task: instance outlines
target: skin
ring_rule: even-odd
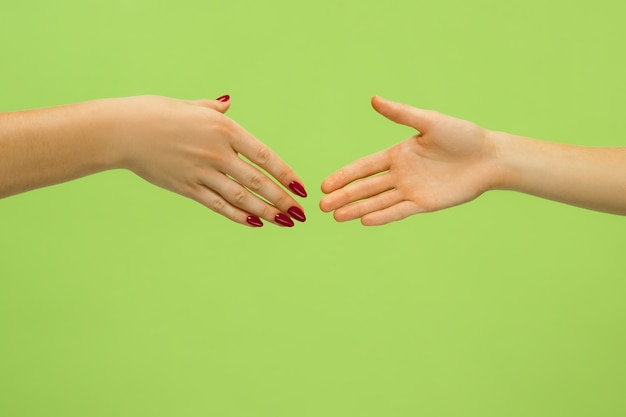
[[[576,146],[546,142],[484,129],[471,122],[458,119],[429,110],[420,109],[373,96],[372,103],[375,110],[391,121],[417,129],[416,135],[388,149],[353,162],[328,177],[322,184],[322,191],[327,194],[320,202],[320,208],[327,213],[333,211],[336,221],[346,221],[360,218],[363,225],[381,225],[403,219],[414,214],[436,211],[468,202],[491,190],[512,190],[594,210],[617,214],[626,215],[626,147],[606,148]]]
[[[189,101],[153,96],[142,96],[125,98],[98,100],[59,107],[0,114],[0,198],[112,169],[128,169],[155,185],[192,199],[235,222],[246,225],[248,216],[253,215],[276,224],[275,217],[293,207],[303,208],[286,191],[269,177],[274,178],[286,188],[293,181],[303,182],[271,149],[223,114],[231,103],[214,100]],[[244,161],[239,155],[245,156],[251,163]]]

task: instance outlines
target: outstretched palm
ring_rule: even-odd
[[[382,152],[360,159],[336,172],[324,181],[321,188],[328,195],[321,200],[320,207],[326,212],[335,210],[335,217],[339,222],[360,218],[364,225],[379,225],[402,219],[413,214],[443,209],[472,200],[490,188],[495,167],[492,162],[494,150],[483,129],[473,123],[443,115],[432,111],[423,110],[373,97],[372,104],[377,111],[391,120],[417,129],[420,133]]]

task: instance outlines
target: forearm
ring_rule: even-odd
[[[589,209],[617,214],[626,215],[626,147],[613,148],[587,147],[545,142],[499,132],[488,132],[497,148],[497,163],[501,176],[495,188],[517,191]]]
[[[30,190],[74,179],[115,167],[115,159],[109,138],[106,134],[109,122],[103,107],[104,100],[100,100],[52,108],[0,114],[0,198]]]

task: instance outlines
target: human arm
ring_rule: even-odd
[[[299,220],[304,220],[302,207],[282,188],[269,178],[274,176],[284,187],[299,191],[302,181],[271,149],[223,114],[229,107],[229,101],[207,100],[188,101],[154,96],[142,96],[117,99],[105,99],[52,108],[0,114],[0,198],[45,186],[55,184],[110,169],[129,169],[153,184],[193,199],[240,224],[259,225],[262,218],[278,225],[290,226],[294,224],[286,213]],[[253,165],[240,158],[239,154],[245,156]],[[268,174],[263,173],[258,167],[263,168]]]
[[[327,212],[334,211],[335,220],[344,221],[360,218],[364,225],[379,225],[402,219],[413,214],[440,210],[470,201],[490,190],[513,190],[586,208],[618,214],[626,214],[626,148],[598,148],[551,143],[484,129],[473,123],[428,110],[424,110],[374,97],[371,103],[378,112],[395,122],[415,128],[420,133],[388,149],[353,162],[330,176],[322,183],[322,191],[328,194],[320,202],[321,209]]]

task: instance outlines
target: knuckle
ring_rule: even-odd
[[[278,173],[276,178],[280,183],[284,184],[288,183],[291,178],[293,178],[293,177],[292,173],[287,170],[282,170],[282,171]]]
[[[198,166],[199,170],[205,169],[205,163],[208,162],[212,165],[216,167],[221,168],[228,166],[232,163],[232,155],[227,154],[224,150],[220,149],[205,149],[198,152],[199,159],[202,165]]]
[[[271,153],[268,147],[264,146],[260,146],[257,151],[256,156],[256,160],[258,164],[263,165],[269,162],[271,155]]]
[[[291,199],[288,195],[284,194],[283,194],[274,201],[274,205],[279,208],[282,207],[286,207],[291,203]]]
[[[195,102],[199,105],[207,108],[211,108],[211,110],[214,106],[214,102],[212,100],[206,99],[199,99]]]
[[[263,179],[261,175],[262,174],[256,174],[251,177],[249,184],[250,189],[254,191],[257,191],[262,187],[263,183]]]
[[[346,168],[344,167],[343,166],[336,174],[336,178],[340,178],[339,179],[342,184],[347,184],[351,182]]]
[[[358,204],[353,208],[354,209],[349,211],[349,216],[350,214],[351,218],[356,218],[361,217],[366,214],[370,211],[364,204]]]
[[[274,217],[275,208],[265,205],[265,206],[262,211],[261,216],[262,218],[269,219],[273,219]]]
[[[225,139],[232,142],[236,137],[236,133],[234,129],[230,126],[225,123],[222,123],[219,127],[218,131],[220,136]]]
[[[222,198],[218,197],[214,197],[210,202],[210,208],[213,210],[217,212],[221,212],[225,209],[226,205],[225,201]]]
[[[243,189],[236,190],[232,197],[234,202],[239,205],[243,203],[246,199],[248,194],[248,192]]]
[[[211,120],[211,126],[212,132],[215,136],[229,140],[233,140],[236,136],[235,131],[230,120],[221,114],[216,112],[209,113],[209,117]]]
[[[356,194],[353,189],[352,187],[348,187],[344,189],[343,189],[341,193],[338,194],[340,202],[341,201],[346,201],[351,202],[356,201]]]
[[[179,194],[185,197],[201,202],[201,194],[199,189],[198,188],[197,184],[193,183],[184,183],[177,192]]]

